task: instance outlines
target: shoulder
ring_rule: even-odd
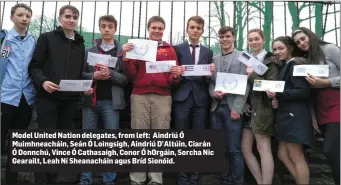
[[[7,30],[1,29],[0,32],[0,46],[2,44],[5,39],[5,37],[6,37],[8,33],[7,34]]]
[[[221,58],[221,54],[220,54],[213,56],[213,60],[217,60]]]
[[[336,50],[340,51],[340,48],[334,44],[327,44],[319,46],[324,50],[328,51],[331,50]]]
[[[340,48],[334,44],[324,44],[326,45],[321,45],[321,48],[326,56],[333,56],[340,55]]]
[[[7,36],[8,32],[7,30],[3,29],[1,29],[0,32],[0,38],[3,38]]]
[[[237,55],[242,55],[243,51],[237,50],[237,49],[233,52]]]
[[[299,65],[308,64],[308,62],[306,58],[302,57],[296,57],[293,59],[294,61],[292,65]]]
[[[182,47],[186,44],[184,43],[179,43],[181,44],[177,44],[173,46],[176,50],[177,49]]]
[[[202,45],[201,45],[200,49],[206,50],[205,51],[213,54],[213,51],[206,46]]]
[[[272,65],[272,64],[274,65],[281,66],[281,61],[278,60],[273,53],[269,52],[265,55],[264,60],[264,64],[267,65]]]
[[[96,46],[97,47],[96,45],[88,48],[85,48],[85,52],[88,53],[86,52],[91,52],[98,53],[96,52],[97,50]]]
[[[41,34],[38,38],[37,40],[42,40],[40,39],[48,40],[52,39],[52,40],[56,38],[58,35],[56,35],[55,31],[49,31],[51,32],[46,32]]]
[[[75,41],[81,44],[84,44],[85,41],[82,35],[80,35],[77,31],[73,32],[75,33]]]

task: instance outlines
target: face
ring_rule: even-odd
[[[194,21],[189,21],[187,29],[187,33],[190,39],[193,40],[198,41],[201,37],[203,33],[203,25],[199,24]]]
[[[287,60],[290,56],[290,52],[288,48],[283,42],[279,41],[275,41],[272,46],[272,48],[273,52],[277,59],[282,60]]]
[[[264,40],[259,33],[255,32],[252,32],[248,34],[248,44],[250,48],[252,51],[253,52],[258,52],[262,50],[263,50],[264,46]]]
[[[115,24],[112,22],[110,22],[103,20],[99,22],[101,23],[100,24],[99,29],[101,33],[103,39],[108,40],[113,39],[114,37],[114,35],[116,31]]]
[[[70,31],[76,30],[75,29],[77,25],[79,16],[73,13],[72,10],[68,9],[66,9],[63,14],[59,17],[59,21],[63,29]]]
[[[14,24],[15,27],[21,29],[28,29],[26,28],[30,25],[31,21],[32,14],[27,10],[24,8],[20,7],[16,9],[13,15],[12,17],[11,15],[11,19]]]
[[[164,30],[165,29],[165,25],[161,22],[153,22],[151,23],[150,24],[150,25],[148,29],[149,35],[149,39],[151,40],[158,41],[162,39]]]
[[[304,51],[308,51],[309,49],[309,38],[305,33],[301,32],[297,33],[294,37],[294,40],[296,44],[300,49]]]
[[[223,34],[219,35],[219,41],[222,49],[227,50],[231,49],[233,46],[235,39],[235,37],[233,36],[231,31],[229,31]]]

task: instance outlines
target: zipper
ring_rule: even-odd
[[[67,79],[68,73],[68,63],[70,60],[71,55],[70,57],[71,53],[70,55],[71,51],[72,44],[70,39],[68,42],[69,43],[68,54],[68,58],[65,65],[65,79]]]

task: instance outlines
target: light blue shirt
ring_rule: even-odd
[[[8,57],[8,62],[1,87],[1,102],[18,107],[23,93],[28,105],[34,104],[36,92],[28,72],[28,67],[32,57],[35,48],[36,42],[34,37],[28,33],[26,37],[21,41],[20,36],[13,27],[8,33],[6,42],[5,47],[10,51]]]

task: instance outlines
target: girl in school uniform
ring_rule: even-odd
[[[273,108],[277,109],[276,118],[276,137],[279,141],[278,156],[283,163],[294,178],[297,184],[309,184],[309,169],[304,154],[303,147],[313,147],[313,130],[310,108],[310,85],[304,77],[293,76],[293,72],[294,66],[300,64],[299,60],[294,57],[302,56],[302,55],[293,40],[287,36],[275,38],[272,44],[272,48],[273,52],[278,59],[284,63],[280,70],[278,78],[279,81],[285,81],[284,91],[280,93],[278,92],[267,92],[268,96],[273,99]]]
[[[310,74],[306,77],[306,81],[310,84],[315,94],[315,108],[316,120],[313,115],[313,122],[314,128],[318,130],[318,124],[324,137],[324,141],[323,152],[327,159],[332,169],[332,172],[335,184],[340,184],[340,106],[340,48],[333,44],[322,41],[317,35],[307,28],[303,27],[300,27],[293,32],[292,37],[299,49],[303,51],[310,64],[321,65],[329,65],[329,77],[325,78],[317,77]]]
[[[242,135],[242,151],[247,166],[257,182],[257,184],[271,184],[274,171],[274,162],[271,149],[271,137],[274,136],[274,114],[271,103],[272,100],[267,96],[266,92],[252,91],[249,96],[251,108],[247,108],[246,113],[250,114],[250,119],[243,123],[245,123]],[[268,67],[268,69],[265,74],[261,75],[256,74],[251,66],[247,68],[248,78],[248,83],[253,84],[255,80],[276,80],[278,76],[278,69],[277,60],[273,54],[264,50],[265,39],[263,31],[260,29],[250,29],[247,34],[248,44],[251,50],[251,55],[252,55]],[[259,162],[253,152],[254,139],[256,140],[257,148],[260,155],[261,162]]]

